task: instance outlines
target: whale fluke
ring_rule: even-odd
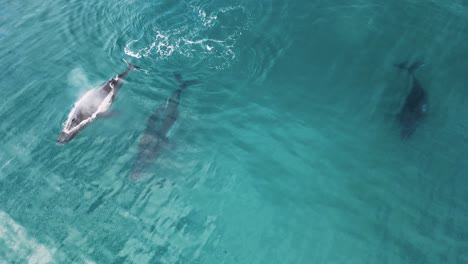
[[[174,75],[176,80],[180,83],[180,89],[184,89],[190,86],[201,84],[203,83],[202,81],[198,80],[183,80],[183,79],[180,73],[175,73]]]
[[[395,67],[401,70],[405,70],[409,73],[407,74],[413,75],[416,70],[425,64],[422,60],[418,60],[410,64],[407,61],[396,64],[394,64]]]
[[[141,69],[140,67],[133,64],[124,59],[123,59],[124,61],[127,65],[129,70],[137,70]]]

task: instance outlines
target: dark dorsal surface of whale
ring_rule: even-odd
[[[77,100],[69,114],[57,141],[60,144],[64,144],[70,141],[84,129],[88,125],[94,121],[98,117],[106,114],[106,112],[110,107],[122,85],[125,78],[129,72],[140,67],[127,62],[128,67],[125,71],[114,77],[109,80],[101,86],[93,89],[87,92]]]
[[[139,141],[137,157],[131,174],[131,179],[135,181],[139,179],[146,170],[150,167],[154,160],[160,152],[168,143],[168,134],[178,117],[179,112],[178,109],[180,98],[183,91],[189,86],[201,83],[200,81],[194,80],[183,81],[180,75],[176,75],[176,79],[179,81],[180,85],[167,99],[165,103],[157,108],[148,119],[146,127]]]
[[[423,120],[427,114],[428,108],[428,98],[427,93],[418,80],[415,75],[415,70],[424,64],[419,61],[417,61],[409,65],[406,63],[402,63],[395,65],[399,69],[407,71],[409,75],[411,82],[411,89],[405,100],[405,101],[398,115],[398,119],[401,129],[400,131],[402,139],[407,139],[411,137],[419,125]]]

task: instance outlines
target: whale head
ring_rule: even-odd
[[[82,130],[91,120],[82,114],[80,110],[78,109],[73,109],[69,115],[68,119],[65,123],[63,128],[57,140],[57,143],[61,145],[66,143],[72,140],[75,136],[79,134]]]
[[[57,140],[57,144],[62,145],[69,142],[70,141],[80,132],[77,129],[76,131],[72,131],[69,133],[68,133],[64,131],[61,132]]]

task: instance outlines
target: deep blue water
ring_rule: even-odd
[[[356,0],[172,1],[0,0],[0,214],[0,263],[366,263],[468,263],[468,116],[467,61],[468,5],[463,1],[402,0],[382,1]],[[138,182],[129,179],[148,118],[177,87],[174,73],[204,82],[183,91],[179,107],[179,117],[169,135],[169,142]],[[130,73],[111,107],[118,114],[95,121],[70,142],[59,146],[55,142],[75,101],[86,92],[126,69],[123,58],[143,68]],[[408,75],[393,67],[393,63],[419,59],[427,63],[414,73],[428,94],[429,106],[427,116],[408,140],[401,140],[397,116],[411,87]]]

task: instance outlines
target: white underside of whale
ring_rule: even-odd
[[[71,133],[82,128],[95,120],[99,114],[106,112],[109,108],[112,102],[112,98],[115,92],[111,83],[112,91],[106,95],[106,92],[102,90],[102,87],[96,88],[88,91],[76,101],[73,107],[68,116],[67,120],[64,125],[63,132],[67,133]],[[72,121],[78,114],[79,113],[87,117],[78,124],[72,128]]]

